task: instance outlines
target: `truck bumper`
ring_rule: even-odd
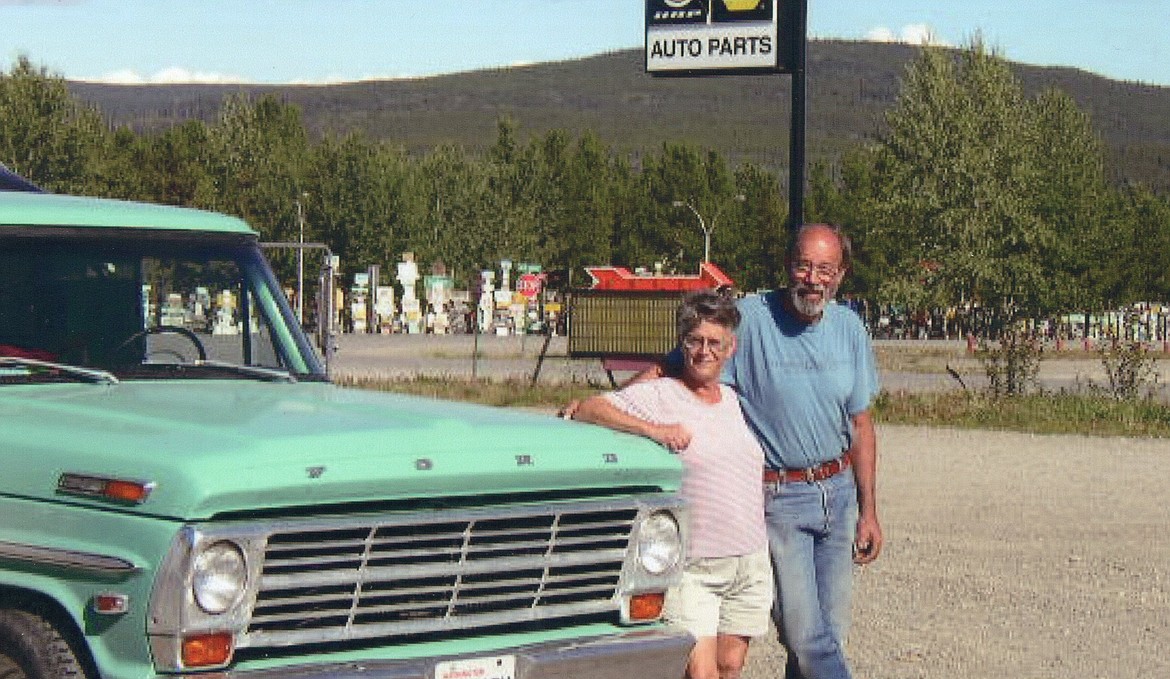
[[[677,679],[683,676],[694,640],[686,631],[664,627],[648,630],[638,630],[619,635],[562,641],[494,650],[492,656],[514,655],[515,659],[515,672],[512,679],[652,679]],[[449,657],[311,664],[248,672],[227,672],[198,675],[209,679],[386,679],[441,679],[434,674],[438,663],[472,656]]]

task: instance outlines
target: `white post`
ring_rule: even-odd
[[[304,237],[304,216],[302,203],[299,196],[296,201],[299,229],[299,245],[297,249],[297,267],[298,271],[297,286],[297,305],[296,309],[298,322],[303,326],[304,320],[303,310],[304,278],[303,253]],[[307,197],[308,194],[301,194]]]

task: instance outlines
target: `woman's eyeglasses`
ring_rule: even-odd
[[[688,336],[682,339],[682,346],[689,351],[695,352],[700,351],[706,348],[716,353],[720,353],[726,348],[727,344],[725,341],[717,338],[709,338],[698,336]]]

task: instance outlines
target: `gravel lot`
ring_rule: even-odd
[[[873,679],[914,678],[966,679],[1076,677],[1080,678],[1143,679],[1170,677],[1170,549],[1166,543],[1170,506],[1163,497],[1162,470],[1170,459],[1170,444],[1165,441],[1056,436],[879,426],[879,504],[887,546],[877,562],[857,571],[854,620],[848,650],[857,677]],[[772,678],[782,673],[783,653],[772,638],[758,639],[751,650],[744,679]]]
[[[877,562],[857,572],[854,621],[848,651],[858,679],[932,678],[963,679],[1021,678],[1160,679],[1170,676],[1170,503],[1164,499],[1162,480],[1170,460],[1170,442],[1163,440],[1032,435],[998,432],[883,426],[879,427],[879,504],[887,546]],[[469,338],[345,336],[334,368],[337,375],[471,374]],[[940,371],[944,364],[954,365],[975,387],[979,370],[954,342],[915,349],[911,362],[882,369],[884,387],[912,391],[954,388],[954,382]],[[482,338],[478,375],[530,377],[542,344],[540,338]],[[564,356],[563,337],[551,343],[540,380],[607,380],[596,362],[571,361]],[[1097,360],[1045,361],[1040,381],[1058,385],[1103,379]],[[744,679],[770,679],[782,674],[783,652],[770,635],[754,643]],[[1161,359],[1162,395],[1166,395],[1167,359]]]

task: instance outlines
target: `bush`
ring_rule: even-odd
[[[1101,359],[1109,382],[1109,391],[1115,399],[1131,401],[1149,397],[1157,384],[1157,373],[1155,369],[1155,359],[1144,344],[1136,340],[1115,341],[1108,346],[1100,350]]]
[[[993,398],[1017,396],[1025,395],[1037,385],[1037,377],[1043,354],[1043,345],[1035,334],[1018,325],[1012,325],[1002,333],[997,341],[981,340],[975,355],[982,364],[988,380],[987,392]]]

